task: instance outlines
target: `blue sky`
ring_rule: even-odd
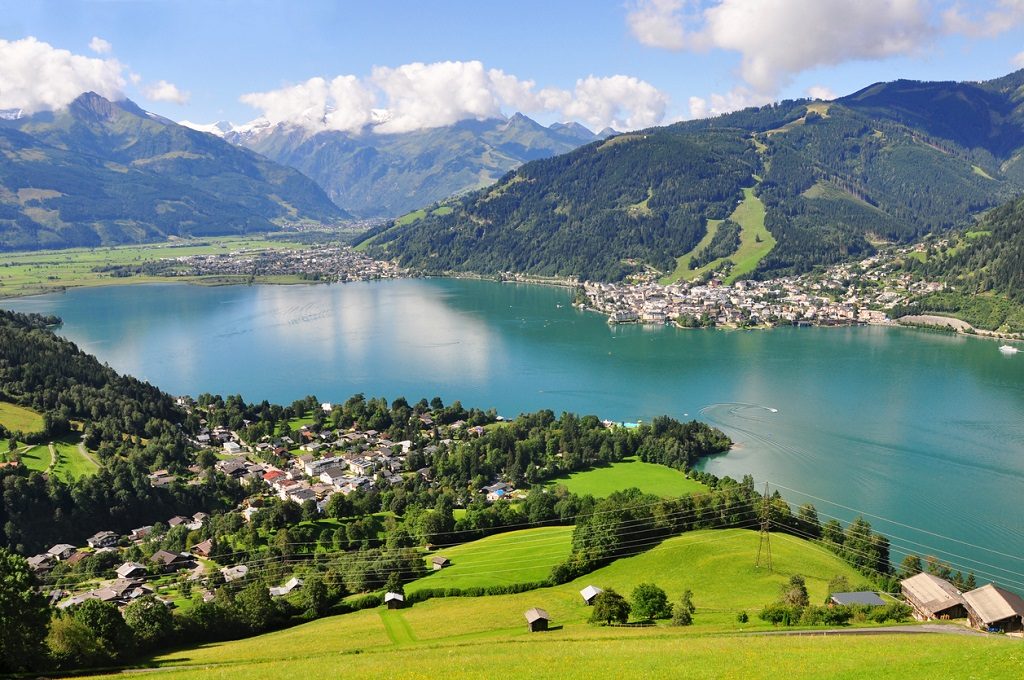
[[[393,132],[522,109],[543,122],[572,118],[592,126],[640,127],[790,97],[843,95],[875,81],[898,78],[976,80],[1000,76],[1024,64],[1024,0],[957,3],[945,0],[563,0],[500,2],[477,0],[364,2],[326,1],[106,0],[0,1],[0,104],[0,108],[55,109],[82,87],[132,98],[148,109],[177,120],[245,122],[263,114],[273,121],[355,130],[372,120],[386,120]]]

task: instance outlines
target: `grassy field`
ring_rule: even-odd
[[[139,265],[149,261],[193,255],[222,253],[243,249],[277,250],[304,247],[297,243],[264,239],[261,235],[248,237],[217,237],[128,246],[6,253],[0,268],[0,298],[43,293],[70,287],[169,281],[167,277],[139,276],[116,278],[107,273],[91,271],[97,267],[112,265]],[[173,281],[195,281],[195,277],[178,277]]]
[[[12,432],[19,431],[24,434],[29,434],[42,431],[43,427],[43,420],[42,415],[31,409],[6,402],[0,401],[0,424]]]
[[[763,203],[754,193],[754,188],[743,188],[744,198],[729,217],[741,226],[740,245],[737,251],[728,257],[734,265],[727,281],[731,283],[740,277],[753,271],[762,258],[773,249],[777,241],[765,227],[765,208]],[[717,259],[695,270],[689,268],[692,258],[710,243],[721,221],[717,220],[708,220],[708,231],[704,238],[689,252],[677,258],[676,270],[659,280],[662,284],[667,285],[683,280],[692,280],[720,266],[725,258]]]
[[[63,481],[68,481],[96,473],[98,469],[97,465],[91,459],[84,454],[77,440],[67,439],[52,442],[56,456],[53,468],[54,475]]]
[[[616,491],[635,487],[646,493],[650,493],[666,498],[675,497],[692,492],[705,492],[708,488],[699,482],[689,479],[683,472],[661,465],[643,462],[633,458],[607,466],[579,472],[552,480],[549,485],[562,484],[572,492],[579,495],[589,494],[599,498],[605,497]]]
[[[22,450],[20,457],[21,462],[27,469],[42,472],[48,470],[52,462],[52,457],[48,445],[44,444],[29,447],[27,450]]]
[[[211,644],[165,654],[153,660],[161,678],[185,679],[386,677],[487,677],[498,668],[527,668],[532,678],[660,677],[743,678],[766,673],[778,678],[979,677],[1018,677],[1024,660],[1024,644],[1004,637],[972,637],[886,633],[865,637],[811,636],[783,637],[758,635],[770,627],[756,619],[747,624],[736,624],[736,611],[757,608],[776,597],[781,583],[793,572],[806,575],[812,601],[822,601],[826,580],[839,573],[858,583],[851,568],[823,549],[797,539],[773,535],[774,573],[753,569],[759,534],[750,530],[699,531],[671,539],[642,555],[624,559],[570,584],[508,596],[433,599],[396,612],[378,608],[319,620],[297,627],[245,640]],[[590,611],[576,592],[585,584],[613,587],[627,595],[640,580],[658,582],[675,601],[683,587],[693,588],[697,611],[693,627],[601,628],[584,623]],[[528,634],[521,613],[533,605],[548,609],[554,629],[542,634]],[[131,677],[153,672],[147,669],[118,675]]]
[[[426,588],[462,588],[535,582],[548,578],[553,565],[562,562],[570,553],[572,526],[529,529],[499,534],[461,545],[443,549],[426,557],[429,568],[431,558],[440,553],[451,560],[451,566],[414,581],[406,586],[406,593]]]

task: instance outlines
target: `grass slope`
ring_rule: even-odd
[[[452,565],[442,570],[434,572],[407,585],[405,589],[409,593],[426,588],[463,588],[535,582],[544,580],[549,576],[552,566],[562,561],[569,555],[573,527],[568,526],[543,527],[499,534],[461,545],[440,550],[435,554],[442,554],[452,560]],[[429,568],[433,554],[426,559]]]
[[[63,481],[67,482],[77,478],[94,474],[99,470],[93,459],[86,456],[78,442],[69,439],[54,441],[53,445],[56,456],[53,467],[54,474]]]
[[[677,258],[677,265],[675,271],[659,280],[662,284],[667,285],[683,280],[693,280],[720,266],[725,259],[731,259],[734,265],[727,281],[732,282],[752,272],[760,261],[776,246],[776,240],[765,226],[765,205],[754,193],[754,187],[743,188],[744,198],[729,217],[741,226],[740,243],[738,250],[727,258],[719,258],[695,270],[690,270],[690,263],[694,256],[710,243],[721,221],[717,220],[708,220],[708,230],[706,235],[692,250]]]
[[[687,478],[683,472],[662,465],[645,462],[632,458],[603,467],[575,473],[552,480],[549,485],[563,484],[572,492],[579,495],[589,494],[599,498],[606,497],[616,491],[635,487],[646,493],[654,494],[664,498],[677,497],[690,492],[707,492],[707,487],[697,481]]]
[[[569,678],[620,677],[655,677],[742,678],[763,674],[784,678],[971,677],[1016,677],[1024,660],[1024,647],[1017,641],[999,637],[952,637],[888,633],[863,637],[779,637],[745,634],[767,628],[764,623],[735,624],[735,612],[776,598],[780,583],[795,571],[806,575],[812,601],[822,600],[825,580],[839,573],[856,578],[847,564],[816,546],[794,538],[773,535],[774,574],[752,568],[759,535],[751,530],[698,531],[671,539],[642,555],[624,559],[571,584],[508,596],[434,599],[397,612],[378,608],[330,618],[245,640],[204,645],[155,658],[161,678],[214,680],[244,678],[428,677],[482,677],[511,662],[534,677]],[[656,581],[675,599],[683,586],[694,589],[697,614],[691,628],[597,628],[584,623],[590,612],[576,592],[586,583],[615,588],[626,595],[640,581]],[[528,634],[521,613],[531,606],[545,607],[552,616],[555,629],[543,634]],[[149,669],[116,677],[151,674]]]
[[[0,401],[0,424],[12,432],[19,431],[25,434],[29,434],[42,431],[43,427],[43,420],[42,415],[31,409],[6,402]]]

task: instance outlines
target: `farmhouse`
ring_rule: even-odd
[[[213,548],[213,539],[207,539],[191,547],[191,551],[196,557],[208,558],[212,552]]]
[[[276,587],[271,587],[269,590],[271,597],[279,597],[286,596],[303,585],[303,580],[298,578],[293,577],[282,586]]]
[[[886,603],[874,592],[868,591],[863,591],[859,592],[837,593],[831,594],[829,604],[836,605],[857,605],[882,606]]]
[[[450,559],[439,555],[432,558],[432,567],[434,571],[440,570],[451,565]]]
[[[36,573],[41,573],[48,572],[53,566],[54,560],[50,555],[43,553],[28,558],[27,561],[29,568]]]
[[[583,599],[588,606],[593,605],[595,597],[603,591],[602,589],[592,585],[589,585],[579,592]]]
[[[402,593],[389,592],[384,595],[384,601],[388,608],[389,609],[402,609],[405,605],[405,598]]]
[[[238,565],[221,569],[221,572],[226,582],[228,583],[245,578],[249,570],[246,565]]]
[[[538,608],[532,608],[523,613],[528,623],[528,631],[533,632],[544,631],[548,630],[550,619],[549,615],[545,610]]]
[[[191,555],[185,554],[173,553],[165,550],[158,550],[149,560],[165,572],[172,572],[180,569],[193,567],[194,565]]]
[[[964,598],[952,584],[945,580],[927,573],[923,572],[901,581],[901,590],[904,597],[914,610],[914,616],[920,620],[962,618],[967,616]]]
[[[138,577],[145,576],[147,572],[145,565],[135,562],[127,562],[117,567],[116,572],[117,576],[122,579],[128,579]]]
[[[111,531],[100,531],[88,539],[87,540],[87,544],[91,547],[96,549],[113,547],[117,545],[118,535]]]
[[[968,617],[972,626],[985,630],[996,630],[1006,633],[1024,631],[1024,599],[1017,595],[993,584],[989,584],[963,594],[967,607]]]
[[[46,553],[57,560],[67,560],[76,550],[75,546],[67,544],[57,544],[50,548]]]
[[[228,441],[223,444],[223,450],[225,454],[232,455],[238,455],[241,451],[241,446],[237,443],[233,441]]]

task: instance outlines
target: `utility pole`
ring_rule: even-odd
[[[766,481],[764,495],[762,500],[760,516],[759,546],[755,566],[756,569],[762,567],[762,555],[764,555],[764,561],[770,573],[773,570],[770,541],[771,501],[767,482]]]

